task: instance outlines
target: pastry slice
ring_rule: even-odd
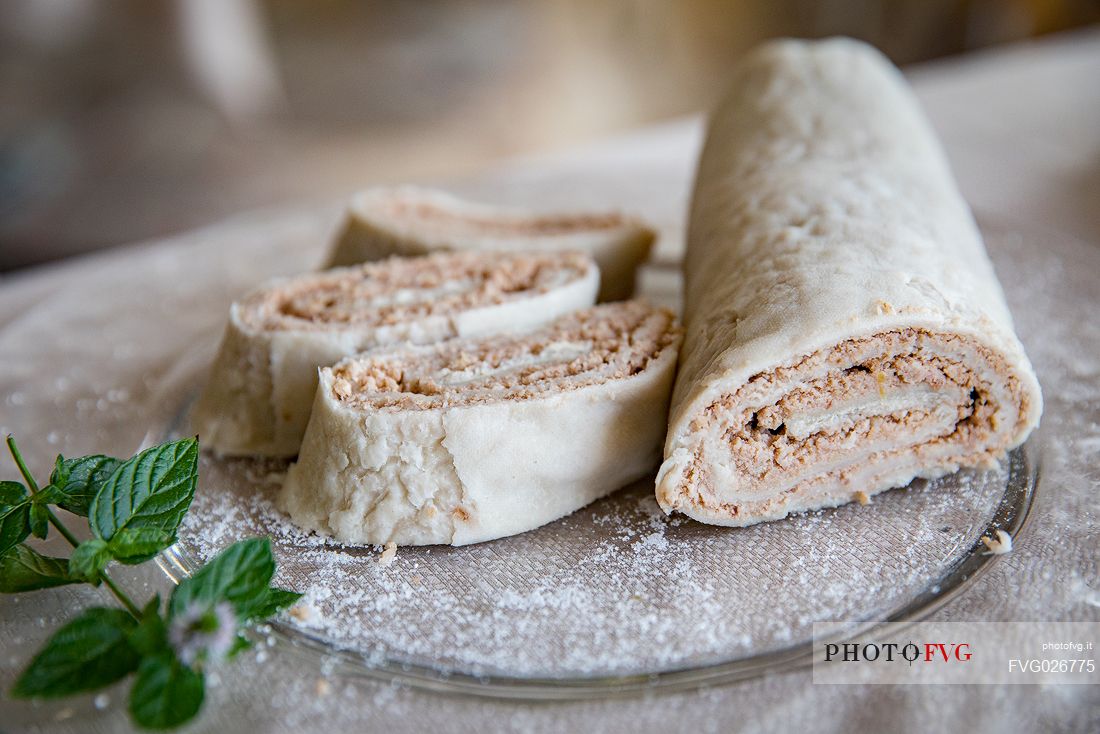
[[[712,120],[697,174],[685,264],[685,339],[656,494],[661,506],[709,523],[741,526],[870,497],[919,477],[936,477],[963,467],[987,467],[1026,439],[1038,422],[1043,404],[1036,376],[1017,336],[1003,294],[973,218],[952,177],[944,153],[902,75],[875,49],[849,39],[815,42],[775,41],[752,53],[734,75],[729,96]]]
[[[628,299],[634,292],[636,270],[647,257],[655,238],[654,231],[637,221],[616,213],[538,214],[518,209],[495,207],[468,202],[441,191],[411,187],[371,189],[360,193],[350,201],[348,215],[330,256],[329,267],[355,264],[396,255],[421,255],[441,250],[466,251],[470,250],[545,251],[575,250],[589,253],[598,264],[601,274],[600,301]]]
[[[273,281],[234,304],[221,346],[192,421],[205,446],[223,455],[294,456],[298,451],[316,389],[318,368],[364,350],[407,342],[422,344],[453,338],[533,329],[565,313],[592,305],[600,277],[592,259],[581,253],[471,253],[441,253],[419,258],[395,258],[375,263]]]
[[[313,411],[297,464],[291,466],[277,503],[300,527],[331,535],[346,544],[468,544],[524,532],[561,517],[653,471],[659,461],[680,334],[671,312],[631,300],[570,314],[531,334],[457,340],[427,347],[409,347],[354,356],[322,370]]]

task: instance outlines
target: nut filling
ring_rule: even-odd
[[[1001,456],[1018,427],[1002,415],[1026,417],[1028,396],[1000,355],[964,336],[911,328],[848,341],[750,379],[742,388],[713,402],[692,423],[692,455],[682,487],[682,499],[693,506],[724,511],[734,517],[743,512],[771,514],[796,497],[842,482],[855,470],[868,477],[868,468],[908,456],[926,466],[986,466]],[[718,492],[728,473],[737,475],[737,501],[730,501],[730,491]]]
[[[379,214],[410,228],[453,237],[482,235],[495,236],[557,236],[589,231],[619,228],[631,224],[619,213],[593,214],[525,215],[479,214],[474,207],[449,209],[437,203],[395,197],[378,203]]]
[[[651,361],[676,342],[678,332],[671,313],[639,302],[626,302],[570,314],[533,336],[504,336],[472,342],[444,344],[431,349],[415,349],[373,357],[365,355],[344,361],[332,368],[332,392],[338,401],[357,408],[429,408],[505,400],[524,400],[633,376],[645,370]]]
[[[503,254],[490,260],[478,253],[434,254],[417,260],[394,259],[298,278],[281,286],[257,291],[241,302],[243,320],[249,327],[259,330],[319,330],[344,327],[349,324],[376,326],[399,324],[434,314],[444,314],[503,303],[524,295],[544,293],[582,279],[590,269],[590,260],[582,253],[548,254]]]

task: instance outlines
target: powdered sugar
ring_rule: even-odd
[[[279,583],[304,591],[308,614],[288,615],[283,623],[335,647],[360,653],[371,663],[399,661],[470,673],[549,676],[646,673],[729,660],[807,640],[814,621],[875,616],[920,593],[975,542],[987,524],[1009,478],[1005,466],[988,473],[966,473],[882,495],[871,508],[852,506],[800,516],[789,521],[736,530],[706,526],[663,514],[654,502],[651,479],[599,502],[557,523],[520,536],[469,547],[404,547],[387,564],[379,563],[381,548],[346,548],[327,539],[299,531],[272,506],[281,465],[273,461],[223,460],[203,455],[200,490],[181,536],[187,551],[204,558],[242,536],[271,535],[280,566]]]

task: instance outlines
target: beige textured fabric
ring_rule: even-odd
[[[1100,620],[1100,575],[1097,568],[1100,416],[1100,209],[1095,204],[1100,177],[1096,161],[1100,112],[1100,31],[934,63],[913,72],[916,88],[944,141],[964,192],[984,223],[997,222],[986,243],[1047,398],[1040,438],[1045,453],[1039,502],[1022,537],[956,600],[935,614],[937,620]],[[0,279],[0,432],[16,431],[32,471],[48,475],[56,453],[132,453],[165,406],[153,402],[159,385],[186,358],[192,369],[212,357],[194,350],[215,344],[230,303],[269,277],[309,270],[324,256],[322,243],[342,212],[335,206],[326,213],[263,212],[188,234]],[[698,691],[550,705],[449,696],[332,674],[323,659],[282,644],[260,645],[217,673],[202,717],[187,730],[193,734],[247,731],[268,734],[344,731],[371,732],[702,732],[881,731],[920,734],[933,730],[998,732],[1094,732],[1100,729],[1095,686],[814,686],[809,669]],[[669,260],[677,253],[702,129],[692,121],[658,127],[544,160],[522,162],[456,186],[461,195],[519,205],[532,200],[564,210],[595,206],[645,212],[663,232],[656,251]],[[114,604],[103,588],[73,586],[22,595],[0,595],[0,681],[5,689],[53,628],[71,619],[77,606]],[[44,706],[0,696],[0,728],[11,733],[106,734],[128,731],[125,683],[98,701],[88,695]],[[136,598],[167,593],[171,585],[154,565],[111,569]],[[493,544],[436,552],[498,554]],[[816,568],[824,584],[849,567]],[[557,560],[556,554],[531,560],[532,573]],[[479,565],[473,557],[468,578],[477,583]],[[784,524],[759,525],[748,532],[776,530]],[[814,559],[813,540],[798,550]]]
[[[686,335],[656,496],[662,507],[711,523],[740,526],[861,499],[920,477],[937,477],[962,467],[987,465],[1024,440],[1038,422],[1042,400],[1033,370],[1014,332],[1011,317],[976,226],[951,177],[943,152],[902,77],[879,52],[854,40],[836,39],[814,42],[776,41],[753,52],[735,72],[731,91],[711,123],[697,175],[684,265]]]
[[[641,221],[612,212],[598,213],[588,212],[586,207],[562,214],[539,214],[528,208],[491,206],[467,201],[442,191],[406,186],[370,189],[352,196],[347,215],[328,259],[328,267],[354,264],[395,255],[419,255],[442,250],[556,251],[575,250],[589,253],[598,263],[601,274],[600,301],[628,299],[634,292],[636,271],[647,258],[656,234]]]

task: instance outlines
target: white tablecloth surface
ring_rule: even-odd
[[[1038,367],[1046,398],[1042,489],[1035,516],[1016,549],[936,617],[947,620],[1100,620],[1098,508],[1100,440],[1100,114],[1100,29],[928,64],[909,72],[947,148],[965,195],[983,219],[1013,227],[1051,254],[1049,298],[1033,304],[1013,303],[1023,339]],[[319,262],[338,209],[315,207],[296,211],[256,212],[175,238],[132,246],[0,280],[0,431],[17,433],[33,470],[45,475],[54,454],[92,451],[130,455],[162,406],[149,405],[159,383],[188,345],[216,331],[231,298],[271,275],[305,270]],[[443,696],[377,682],[334,678],[319,693],[319,661],[278,646],[224,668],[201,717],[189,732],[465,731],[860,731],[982,730],[986,732],[1100,730],[1100,693],[1095,686],[894,686],[842,687],[813,685],[807,670],[717,688],[628,699],[538,705]],[[475,179],[444,183],[462,194],[547,208],[620,206],[641,213],[662,226],[661,257],[681,247],[684,211],[702,129],[699,118],[662,125],[564,154],[519,161]],[[5,690],[50,629],[72,616],[77,605],[107,601],[101,590],[70,587],[0,599],[0,684]],[[47,706],[0,698],[0,731],[103,732],[128,730],[124,687],[95,702],[90,696]],[[123,577],[139,597],[167,588],[164,579],[153,571]]]

